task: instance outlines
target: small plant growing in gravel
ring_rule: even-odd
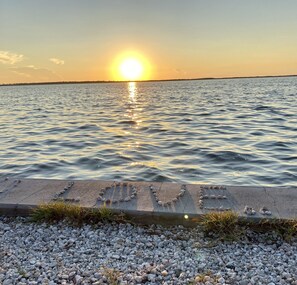
[[[32,220],[36,222],[41,222],[46,221],[51,222],[65,220],[79,224],[83,222],[84,219],[85,221],[86,216],[86,212],[82,207],[62,202],[51,202],[53,203],[43,204],[34,209],[31,215]]]
[[[99,209],[99,213],[102,220],[110,221],[113,220],[114,214],[111,209],[107,208],[105,204],[100,208]]]
[[[102,267],[102,273],[107,279],[107,283],[110,285],[117,285],[119,282],[119,278],[121,274],[118,270],[111,268],[106,267]]]
[[[25,270],[19,267],[17,270],[17,273],[24,278],[28,277],[27,276],[27,274]]]
[[[200,224],[205,232],[207,234],[217,236],[221,239],[226,240],[232,240],[236,239],[237,235],[239,234],[238,221],[238,215],[235,213],[231,211],[228,211],[224,212],[212,212],[208,213],[201,218]]]
[[[115,215],[112,210],[108,208],[104,205],[103,207],[96,209],[92,209],[84,208],[78,205],[75,205],[59,201],[46,204],[43,204],[32,210],[31,220],[35,222],[55,222],[64,220],[72,224],[77,225],[81,225],[85,223],[95,224],[103,221],[123,221],[123,215]]]
[[[194,280],[190,281],[191,282],[187,285],[196,285],[205,284],[207,282],[208,282],[207,284],[211,284],[215,283],[215,284],[217,283],[219,278],[213,274],[209,269],[208,271],[201,273],[196,276]]]
[[[258,223],[249,224],[247,227],[256,232],[263,233],[274,232],[279,236],[281,236],[284,240],[288,242],[292,240],[293,238],[297,236],[297,219],[287,220],[269,219],[265,219],[267,220],[263,220]]]

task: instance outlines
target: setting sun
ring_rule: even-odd
[[[148,58],[141,53],[137,51],[124,51],[116,56],[112,62],[110,71],[114,80],[119,81],[117,80],[124,81],[130,81],[149,80],[152,72],[152,66],[148,60]]]
[[[122,76],[125,80],[137,80],[141,79],[143,71],[143,67],[142,63],[138,60],[133,58],[128,58],[130,59],[125,59],[120,65],[120,72]]]

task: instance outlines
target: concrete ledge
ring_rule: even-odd
[[[297,188],[245,187],[217,185],[203,185],[195,184],[183,185],[175,183],[123,182],[78,180],[78,181],[59,180],[6,178],[0,180],[0,215],[28,215],[32,209],[43,203],[48,203],[57,199],[89,208],[99,208],[104,204],[115,211],[126,213],[138,221],[147,223],[186,224],[204,214],[213,211],[222,211],[231,210],[237,213],[240,218],[246,218],[256,221],[260,219],[292,219],[297,218]],[[185,220],[185,215],[189,218]]]

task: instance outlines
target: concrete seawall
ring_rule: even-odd
[[[97,208],[105,204],[116,211],[123,212],[147,221],[154,220],[170,220],[176,223],[186,218],[193,220],[206,213],[213,211],[224,211],[231,210],[238,213],[240,217],[247,217],[254,220],[266,218],[288,219],[297,218],[297,188],[232,186],[197,184],[189,184],[183,185],[175,183],[139,182],[86,181],[53,180],[39,179],[25,179],[3,178],[0,181],[0,215],[26,215],[33,208],[41,204],[59,200],[89,208]]]

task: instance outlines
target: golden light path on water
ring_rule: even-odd
[[[130,130],[125,132],[126,135],[130,137],[132,136],[133,138],[133,132],[137,129],[140,122],[142,122],[139,118],[139,114],[137,113],[141,111],[142,110],[137,107],[137,87],[136,82],[127,82],[127,93],[125,94],[129,95],[124,99],[126,102],[125,104],[127,113],[124,116],[128,119],[127,121],[133,126]],[[128,151],[135,150],[139,147],[139,141],[135,141],[127,140],[123,146],[123,148],[121,152],[121,154],[126,155]]]
[[[282,186],[296,185],[297,158],[296,129],[297,122],[296,113],[297,78],[268,78],[228,80],[210,80],[178,82],[124,82],[113,84],[71,84],[32,86],[15,86],[1,87],[0,106],[3,114],[1,121],[0,170],[3,175],[17,175],[29,178],[127,180],[186,182],[190,183],[205,182],[223,184]]]
[[[128,85],[129,98],[131,103],[136,102],[137,90],[137,86],[135,82],[129,82]]]
[[[139,93],[137,85],[137,82],[128,82],[127,85],[128,96],[127,99],[127,112],[126,117],[128,117],[133,124],[130,133],[129,131],[129,136],[133,137],[133,131],[135,135],[139,132],[136,131],[142,126],[143,120],[142,116],[141,116],[143,109],[138,100]],[[127,156],[131,152],[138,152],[140,147],[142,147],[143,143],[138,135],[136,135],[138,139],[128,142],[125,146],[121,153],[122,154]],[[146,161],[140,160],[142,161],[135,161],[130,163],[130,167],[157,167],[156,161]]]

